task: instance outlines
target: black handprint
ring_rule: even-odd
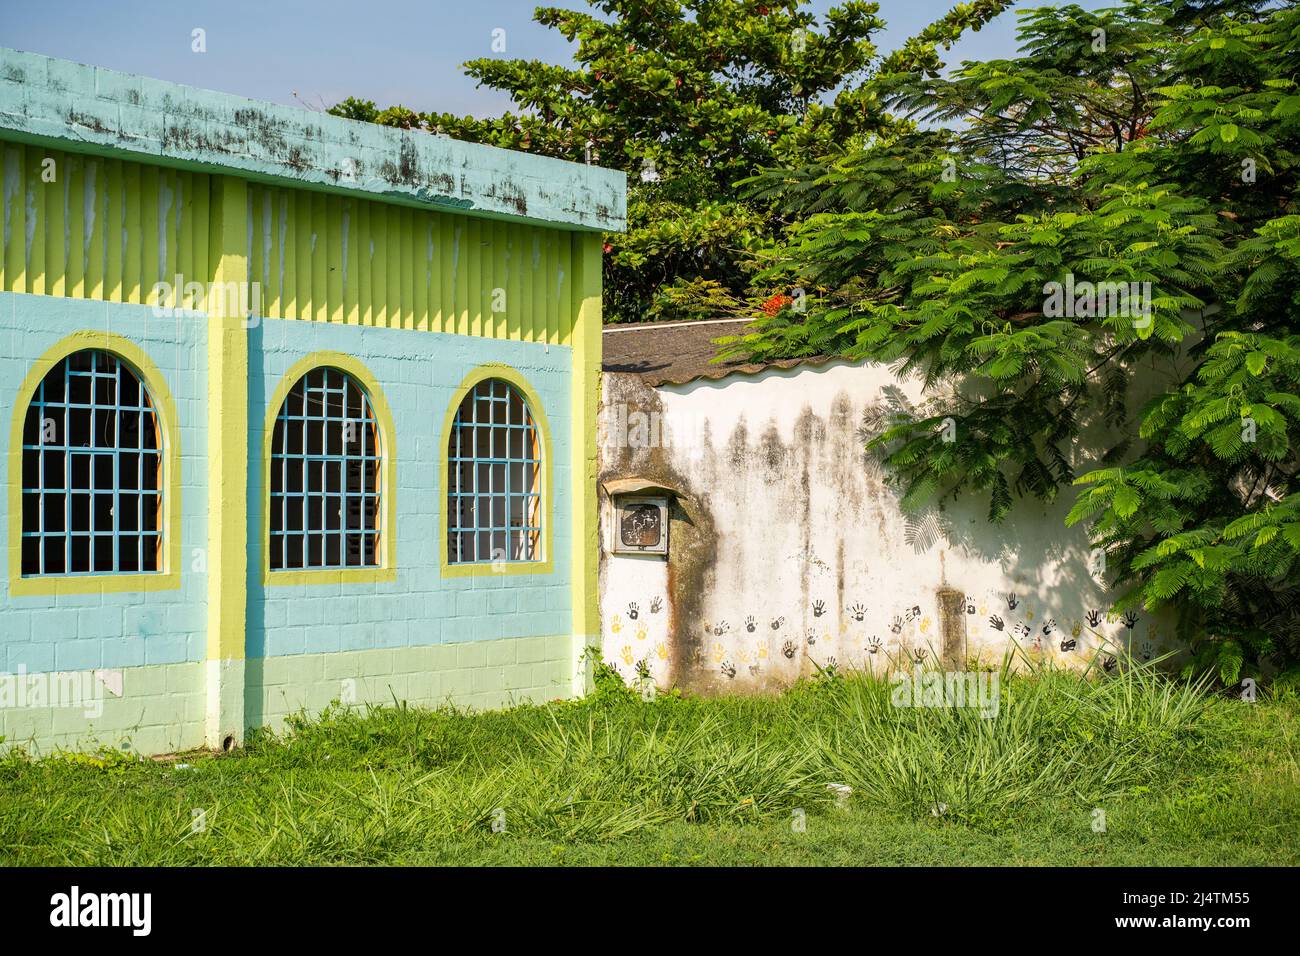
[[[1137,622],[1139,616],[1133,611],[1128,611],[1120,618],[1126,628],[1131,630]]]
[[[756,630],[756,620],[751,616],[747,616],[745,620],[745,625],[746,631],[751,633]]]
[[[660,597],[657,596],[652,599],[649,609],[651,614],[658,614],[662,607],[662,601]]]
[[[1100,625],[1102,618],[1101,611],[1094,609],[1088,611],[1085,616],[1085,620],[1090,627],[1096,627]]]
[[[639,615],[639,606],[637,602],[633,601],[628,604],[627,614],[630,620],[637,620]]]
[[[890,627],[892,633],[896,635],[901,632],[903,625],[903,620],[896,614],[892,619]]]
[[[782,616],[774,619],[770,622],[770,628],[774,631],[778,631],[785,622],[785,618]]]
[[[997,615],[992,615],[989,619],[989,623],[992,628],[998,631],[1004,631],[1005,623],[1001,617]]]
[[[825,603],[821,600],[817,600],[813,602],[812,609],[815,617],[821,617],[825,611]]]
[[[855,622],[863,622],[867,608],[860,603],[856,603],[846,608],[846,609]]]
[[[1007,593],[1005,597],[1009,609],[1014,610],[1018,607],[1019,601],[1018,597],[1013,593]]]
[[[1077,645],[1077,640],[1070,638],[1063,638],[1060,643],[1060,648],[1062,652],[1070,652],[1076,649]]]
[[[724,661],[721,666],[721,671],[730,679],[734,678],[736,673],[736,668],[734,664],[729,661]]]
[[[788,659],[793,659],[796,651],[795,644],[790,640],[786,640],[782,646],[782,654]]]

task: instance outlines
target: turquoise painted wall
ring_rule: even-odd
[[[265,319],[249,332],[250,358],[247,658],[432,645],[565,634],[571,631],[571,562],[570,390],[571,349],[563,346],[325,323]],[[397,573],[394,581],[314,585],[262,584],[262,458],[269,401],[287,370],[306,355],[324,350],[346,353],[362,362],[381,386],[395,423],[397,455]],[[439,564],[439,507],[444,488],[442,457],[446,440],[442,424],[456,387],[474,367],[493,362],[509,364],[526,377],[541,400],[551,429],[553,503],[550,512],[554,570],[548,573],[443,578]]]
[[[194,550],[206,548],[207,516],[206,319],[190,317],[159,318],[146,306],[0,292],[0,407],[7,441],[17,393],[33,362],[66,336],[81,330],[105,330],[129,339],[147,354],[165,379],[174,400],[179,421],[182,495],[180,589],[107,593],[14,596],[9,593],[8,553],[0,548],[0,663],[0,671],[14,672],[23,667],[28,673],[126,667],[204,661],[206,654],[206,572],[196,570]],[[11,472],[10,455],[0,456],[4,484],[22,479]],[[8,531],[8,487],[0,498],[0,523]]]

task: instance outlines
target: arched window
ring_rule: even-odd
[[[449,440],[448,477],[448,563],[541,561],[541,448],[537,426],[525,399],[511,384],[499,379],[486,379],[475,384],[457,409]]]
[[[270,570],[301,570],[376,567],[380,564],[382,473],[382,444],[371,400],[363,387],[348,373],[333,367],[316,367],[298,379],[290,389],[276,416],[271,446],[269,544]]]
[[[24,419],[22,457],[21,575],[27,576],[162,572],[163,568],[163,438],[154,403],[135,371],[114,353],[85,348],[60,358],[39,383]]]

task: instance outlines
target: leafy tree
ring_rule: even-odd
[[[482,58],[466,63],[467,72],[487,86],[508,92],[519,111],[488,119],[416,112],[400,105],[379,110],[373,102],[349,99],[330,109],[334,114],[579,161],[588,160],[629,173],[628,231],[608,237],[604,287],[606,321],[713,315],[734,307],[749,285],[753,255],[771,245],[773,220],[769,204],[740,196],[734,184],[765,166],[796,163],[847,148],[893,123],[872,89],[859,83],[872,72],[938,71],[938,50],[1003,10],[1010,0],[977,0],[961,4],[888,57],[880,57],[871,38],[882,26],[876,3],[848,0],[818,19],[798,0],[587,0],[594,13],[542,6],[533,18],[578,45],[572,66],[516,59]]]
[[[888,127],[863,147],[789,169],[769,168],[748,183],[757,199],[781,204],[790,233],[761,279],[773,288],[800,285],[814,292],[806,315],[793,304],[756,320],[754,333],[728,341],[729,354],[764,357],[834,354],[897,363],[901,372],[922,375],[933,398],[921,412],[888,421],[870,442],[902,487],[907,508],[975,491],[988,497],[990,520],[1002,520],[1019,494],[1052,501],[1065,486],[1079,486],[1068,523],[1085,523],[1121,595],[1115,609],[1171,606],[1200,666],[1231,683],[1267,664],[1294,668],[1300,659],[1300,220],[1296,154],[1300,143],[1300,10],[1289,4],[1134,0],[1092,13],[1072,5],[1023,12],[1018,57],[964,64],[952,76],[880,74],[867,86],[892,110],[940,128]],[[1115,302],[1096,283],[1138,283],[1136,302]],[[1071,309],[1049,284],[1075,282]],[[957,441],[944,441],[945,418],[955,420]]]

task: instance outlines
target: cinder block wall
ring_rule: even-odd
[[[26,744],[37,749],[112,746],[157,753],[201,744],[205,703],[202,670],[206,644],[207,442],[205,349],[206,322],[191,318],[159,318],[146,306],[0,292],[0,407],[4,408],[7,440],[14,417],[26,415],[16,398],[35,361],[73,333],[103,329],[128,340],[145,353],[163,377],[176,413],[170,437],[179,441],[181,500],[179,586],[173,589],[15,596],[7,586],[0,596],[0,671],[10,675],[0,693],[0,732],[6,747]],[[18,695],[16,681],[55,672],[73,672],[92,682],[103,708],[31,706],[31,698],[6,700],[6,694]],[[4,495],[0,495],[0,527],[11,530],[10,485],[21,482],[21,447],[11,444],[3,458]],[[5,548],[0,579],[8,582],[15,555]]]
[[[572,680],[570,519],[571,503],[569,384],[572,354],[569,347],[400,330],[266,319],[250,332],[249,553],[246,722],[279,725],[285,716],[303,706],[314,711],[334,700],[435,704],[445,700],[482,707],[568,696]],[[316,584],[264,583],[262,569],[262,457],[272,397],[286,372],[299,361],[318,352],[341,352],[358,359],[378,382],[393,418],[397,468],[396,575],[392,581]],[[551,526],[551,571],[449,578],[440,569],[440,503],[445,492],[446,418],[458,386],[472,370],[488,363],[508,365],[527,380],[542,403],[533,415],[544,415],[549,425],[552,487],[545,519]]]

